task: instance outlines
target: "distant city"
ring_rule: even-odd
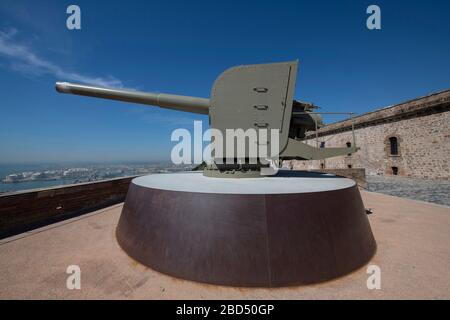
[[[165,173],[184,171],[189,171],[194,169],[195,165],[175,165],[169,162],[157,162],[159,163],[139,164],[103,164],[83,165],[69,166],[53,165],[42,166],[44,165],[28,166],[23,168],[17,167],[17,169],[10,167],[8,169],[0,167],[0,193],[56,186],[61,185],[73,184],[98,181],[122,177],[150,174]]]

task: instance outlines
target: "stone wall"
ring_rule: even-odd
[[[126,196],[130,182],[135,177],[127,177],[97,182],[87,183],[28,191],[24,191],[4,194],[0,195],[0,238],[2,238],[38,227],[51,223],[62,220],[118,203],[123,202]]]
[[[425,179],[441,179],[450,180],[450,169],[449,165],[450,153],[450,90],[442,92],[362,115],[354,119],[355,129],[356,145],[362,149],[352,155],[312,161],[292,161],[286,165],[298,169],[365,168],[368,175],[392,175],[396,173],[401,176],[413,177]],[[352,143],[351,122],[347,120],[326,126],[320,130],[319,141],[325,141],[325,147],[345,147],[348,142]],[[398,145],[398,155],[391,155],[389,137],[397,137]],[[313,138],[306,142],[315,146],[316,142]]]

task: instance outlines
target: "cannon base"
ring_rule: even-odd
[[[376,245],[357,186],[352,180],[325,174],[304,172],[281,171],[278,176],[252,179],[225,179],[204,177],[201,172],[153,175],[136,178],[131,183],[116,232],[119,244],[128,255],[145,265],[163,273],[185,279],[219,285],[251,287],[275,287],[308,284],[330,280],[349,273],[367,263],[376,251]]]

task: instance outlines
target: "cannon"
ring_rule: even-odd
[[[273,174],[267,174],[273,167],[261,153],[252,153],[255,146],[259,149],[277,149],[275,162],[290,159],[310,160],[326,158],[353,153],[358,149],[355,145],[344,148],[321,148],[308,144],[309,132],[318,130],[323,124],[313,104],[293,100],[298,61],[278,63],[240,66],[225,70],[213,84],[210,99],[159,93],[150,93],[96,87],[62,82],[55,85],[58,92],[137,103],[209,116],[210,127],[221,134],[214,136],[215,143],[220,135],[224,137],[225,152],[220,153],[220,144],[216,142],[211,153],[213,161],[202,172],[182,172],[142,176],[132,179],[116,230],[117,243],[130,257],[155,270],[175,277],[212,284],[244,287],[276,287],[309,284],[331,280],[349,273],[365,265],[375,253],[376,245],[358,188],[353,180],[324,173],[287,170],[273,170]],[[235,147],[235,137],[226,135],[227,130],[248,133],[248,141],[252,135],[257,138],[230,156],[226,151]]]
[[[355,145],[339,148],[320,148],[312,146],[302,141],[306,136],[307,132],[319,129],[322,125],[322,120],[320,115],[314,112],[315,106],[311,104],[293,100],[297,75],[298,61],[289,62],[239,66],[228,69],[217,78],[213,86],[210,99],[161,93],[152,93],[96,87],[87,85],[57,82],[55,89],[59,92],[155,106],[180,111],[208,115],[211,128],[221,131],[224,137],[222,153],[217,151],[213,154],[214,164],[206,166],[205,175],[214,176],[224,173],[226,177],[239,177],[258,176],[259,170],[270,165],[252,153],[248,144],[241,153],[234,150],[232,160],[228,157],[225,148],[227,141],[226,130],[244,130],[253,129],[257,131],[266,130],[278,130],[279,134],[273,138],[269,133],[263,142],[257,134],[257,144],[271,147],[275,145],[273,139],[278,139],[276,154],[271,149],[271,157],[276,157],[278,161],[295,159],[300,160],[317,160],[354,153],[359,149]]]

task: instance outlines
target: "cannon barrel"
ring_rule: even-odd
[[[202,98],[159,93],[151,93],[118,89],[114,89],[91,86],[87,85],[75,84],[64,82],[57,82],[55,86],[56,90],[61,93],[68,93],[78,95],[94,97],[121,101],[156,106],[169,109],[200,114],[209,114],[210,99]]]

